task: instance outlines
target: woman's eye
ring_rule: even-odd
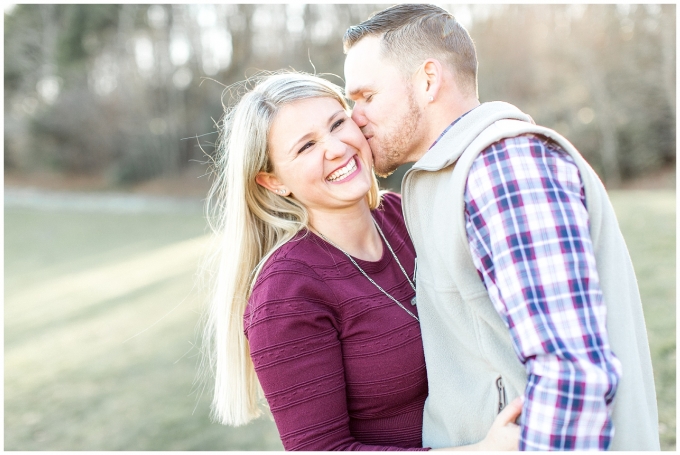
[[[365,96],[365,101],[368,102],[370,102],[372,100],[373,96],[373,94],[372,94]]]
[[[314,144],[311,140],[310,142],[305,143],[298,151],[298,153],[301,153],[310,147]]]
[[[337,121],[332,125],[331,130],[332,131],[339,127],[340,126],[344,123],[345,119],[344,118]]]

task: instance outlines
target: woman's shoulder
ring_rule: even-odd
[[[285,319],[291,317],[299,320],[322,313],[327,315],[332,314],[334,295],[325,281],[323,275],[318,273],[311,258],[313,246],[307,244],[313,241],[312,234],[305,235],[297,235],[276,250],[267,260],[263,266],[253,286],[244,317],[246,330],[264,320]]]
[[[381,203],[377,210],[380,210],[381,208],[386,211],[395,212],[401,213],[402,209],[402,199],[401,194],[389,191],[387,191],[382,194]]]
[[[308,230],[303,229],[274,251],[269,257],[263,266],[259,276],[271,274],[276,271],[286,271],[316,276],[315,266],[319,265],[320,260],[319,253],[319,249],[322,245],[319,239]]]
[[[307,295],[322,293],[328,294],[328,287],[324,279],[323,271],[329,261],[325,259],[325,251],[319,239],[309,231],[303,230],[273,252],[263,265],[253,286],[253,295],[267,299],[273,296],[282,297],[301,297],[300,293]]]
[[[315,276],[313,268],[309,262],[310,254],[308,242],[309,233],[305,234],[300,232],[291,239],[279,247],[266,259],[259,272],[254,287],[256,287],[265,281],[270,280],[279,275],[288,276],[292,275],[299,276]]]
[[[374,214],[377,220],[386,228],[391,231],[395,230],[407,232],[402,211],[402,199],[400,194],[391,192],[385,192],[382,196],[380,205],[374,210]]]

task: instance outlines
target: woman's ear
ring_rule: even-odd
[[[279,195],[284,196],[289,194],[289,192],[282,183],[274,174],[266,172],[259,171],[255,178],[256,183],[265,188]]]

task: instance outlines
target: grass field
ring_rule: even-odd
[[[203,244],[204,222],[200,215],[130,215],[67,213],[16,209],[5,209],[5,450],[282,450],[273,421],[263,419],[247,427],[236,429],[209,423],[207,395],[200,396],[192,385],[196,370],[195,342],[201,295],[194,286],[194,276]]]
[[[5,208],[5,391],[4,437],[6,450],[282,450],[273,422],[265,417],[246,427],[234,429],[208,422],[208,397],[192,385],[196,371],[196,338],[202,295],[194,284],[196,267],[204,244],[205,226],[200,215],[167,214],[128,215],[58,212]],[[674,450],[676,433],[675,394],[675,313],[675,191],[612,192],[612,198],[638,274],[653,358],[661,424],[660,435],[664,450]]]
[[[676,199],[674,191],[623,191],[611,193],[611,198],[634,265],[642,299],[654,371],[660,424],[659,429],[662,450],[675,450],[676,446]]]

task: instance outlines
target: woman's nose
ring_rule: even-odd
[[[329,135],[324,142],[325,148],[325,157],[328,161],[344,156],[346,151],[346,144],[338,138],[333,135]]]

